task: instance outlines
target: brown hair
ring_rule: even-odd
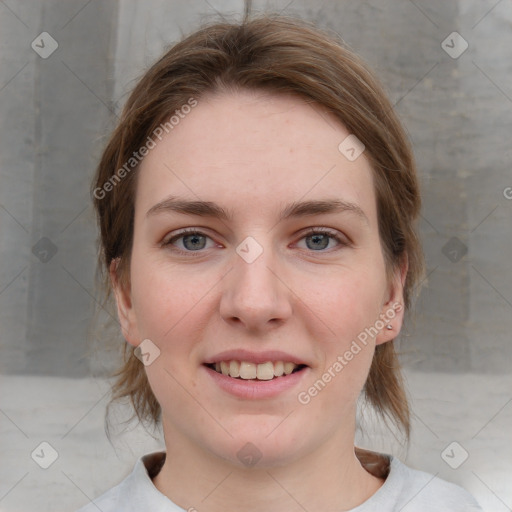
[[[389,278],[405,259],[409,262],[404,290],[405,310],[410,309],[412,295],[423,274],[423,255],[414,224],[420,210],[420,197],[413,154],[403,129],[381,86],[362,61],[335,36],[322,31],[306,22],[281,16],[266,15],[236,23],[215,23],[202,28],[172,47],[142,77],[126,102],[120,119],[101,157],[92,189],[100,231],[100,263],[107,302],[111,297],[108,269],[112,260],[119,257],[118,275],[121,283],[128,283],[133,230],[136,166],[132,172],[120,172],[136,150],[143,146],[154,130],[191,99],[199,100],[207,92],[242,89],[257,89],[277,93],[292,93],[322,106],[334,114],[366,147],[365,154],[372,164],[377,200],[379,230]],[[409,409],[393,341],[377,346],[364,389],[366,399],[385,420],[390,419],[409,438]],[[161,410],[139,361],[133,354],[133,347],[125,343],[124,366],[116,373],[117,379],[113,386],[113,400],[129,398],[139,420],[158,424]],[[108,181],[115,186],[106,187]]]

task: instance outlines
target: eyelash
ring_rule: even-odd
[[[197,253],[197,256],[201,255],[205,250],[191,251],[186,251],[172,246],[172,243],[181,238],[188,235],[197,235],[211,238],[206,234],[193,228],[187,228],[179,233],[161,243],[161,247],[172,247],[172,250],[179,253],[190,255]],[[350,246],[349,242],[343,239],[335,232],[326,228],[311,228],[302,235],[301,239],[317,234],[327,235],[338,242],[340,246]],[[311,250],[311,252],[319,253],[330,252],[325,250],[315,251]]]

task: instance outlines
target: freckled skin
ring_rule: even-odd
[[[154,485],[184,508],[198,504],[229,472],[233,473],[200,510],[228,510],[240,503],[252,504],[250,510],[300,510],[269,476],[268,471],[301,503],[315,507],[355,506],[375,492],[382,482],[365,471],[353,455],[355,405],[366,378],[376,344],[393,339],[400,328],[403,311],[394,316],[392,333],[383,328],[308,405],[300,405],[296,395],[314,384],[335,361],[348,350],[352,341],[394,303],[403,300],[400,276],[388,284],[378,232],[376,202],[370,165],[364,154],[351,163],[338,150],[338,145],[350,132],[330,114],[295,97],[246,92],[201,98],[190,114],[148,154],[141,166],[136,199],[130,290],[115,290],[124,337],[135,346],[148,337],[161,349],[161,355],[146,371],[152,388],[161,405],[168,458]],[[269,400],[242,400],[222,392],[201,365],[206,358],[222,351],[240,348],[256,351],[281,350],[301,357],[311,368],[302,386]],[[165,213],[146,219],[146,211],[170,194],[187,199],[212,201],[235,213],[232,221]],[[368,219],[367,223],[352,213],[333,213],[278,222],[279,211],[290,202],[338,197],[359,205]],[[164,248],[158,244],[183,228],[196,228],[208,235],[204,250],[180,254],[171,248],[186,250],[183,238]],[[327,249],[318,250],[302,233],[309,227],[329,228],[351,244],[341,245],[332,239]],[[250,235],[263,247],[263,253],[250,265],[236,253],[236,246]],[[254,443],[263,458],[250,470],[237,458],[237,452],[248,442]]]

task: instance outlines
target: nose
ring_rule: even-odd
[[[249,331],[262,333],[283,324],[292,315],[291,291],[288,287],[282,271],[270,249],[265,248],[252,262],[250,258],[245,258],[243,252],[233,254],[233,268],[223,280],[224,285],[220,305],[220,314],[225,321],[234,325],[238,325]]]

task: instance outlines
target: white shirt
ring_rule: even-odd
[[[393,456],[387,456],[389,460],[389,472],[383,485],[364,503],[354,508],[349,512],[483,512],[483,510],[469,493],[460,487],[427,473],[409,468]],[[119,484],[76,512],[148,512],[186,512],[184,508],[179,507],[157,489],[151,481],[160,470],[165,459],[165,452],[157,452],[140,457],[132,472]]]

